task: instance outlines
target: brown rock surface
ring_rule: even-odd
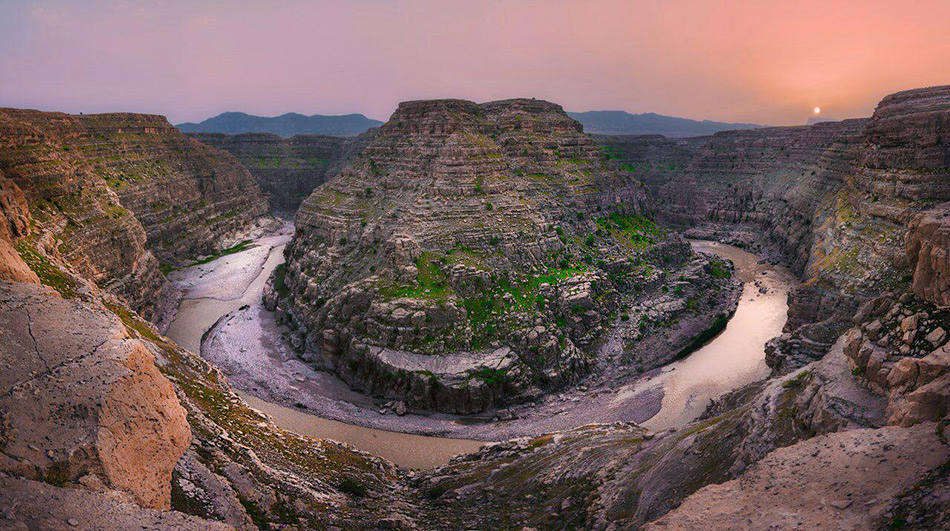
[[[219,249],[226,238],[245,230],[268,209],[251,175],[231,156],[186,137],[160,116],[128,114],[75,115],[0,108],[0,170],[24,192],[38,230],[26,244],[33,251],[52,257],[60,256],[82,276],[124,298],[135,309],[152,319],[165,286],[156,255],[167,267]]]
[[[531,527],[538,528],[618,529],[636,528],[667,513],[704,486],[743,477],[752,465],[778,449],[798,444],[817,435],[883,426],[886,401],[869,393],[852,376],[840,343],[824,358],[793,374],[751,385],[725,397],[702,418],[680,429],[650,434],[630,424],[593,425],[531,439],[520,439],[484,448],[478,455],[461,457],[449,465],[420,475],[418,486],[438,499],[434,514],[449,528],[467,525],[485,529]]]
[[[26,198],[18,186],[0,171],[0,280],[15,282],[39,282],[39,279],[19,255],[14,246],[16,240],[25,236],[29,233],[30,214]]]
[[[0,529],[15,531],[28,530],[61,531],[83,529],[102,531],[125,531],[133,529],[149,530],[218,531],[234,530],[232,526],[171,511],[160,511],[141,507],[113,493],[100,493],[71,488],[58,488],[45,483],[22,479],[0,478],[0,514],[3,518],[0,522]]]
[[[169,509],[171,472],[190,441],[190,431],[182,408],[169,381],[156,368],[152,354],[140,341],[130,339],[118,318],[79,302],[65,300],[36,284],[0,284],[0,366],[0,406],[3,422],[0,430],[2,471],[61,485],[98,478],[92,482],[129,493],[140,506]]]
[[[910,429],[890,427],[873,430],[854,430],[817,437],[790,447],[776,450],[754,465],[740,478],[722,484],[707,486],[686,499],[683,504],[662,518],[648,525],[644,529],[698,529],[721,530],[752,529],[825,529],[862,530],[892,523],[885,515],[894,498],[921,482],[932,471],[950,462],[950,447],[939,438],[932,423]]]
[[[631,176],[613,171],[602,151],[558,105],[542,101],[522,99],[480,104],[459,100],[404,102],[352,164],[306,199],[297,215],[295,236],[287,249],[288,263],[277,275],[284,297],[277,304],[297,331],[296,344],[307,351],[306,357],[330,368],[354,386],[417,406],[459,413],[479,412],[531,389],[558,386],[574,381],[591,369],[593,345],[619,310],[618,298],[662,283],[667,271],[680,267],[692,256],[685,242],[661,229],[641,215],[643,186]]]

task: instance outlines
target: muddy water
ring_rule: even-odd
[[[737,310],[724,331],[704,346],[686,358],[665,367],[659,376],[642,384],[642,388],[662,386],[664,393],[661,410],[642,425],[655,431],[681,427],[698,417],[712,400],[726,393],[767,377],[770,371],[765,362],[764,344],[770,339],[780,334],[787,318],[787,293],[796,280],[786,268],[759,263],[756,256],[735,247],[716,243],[695,241],[691,243],[696,250],[715,254],[733,261],[738,275],[745,284]],[[760,293],[760,286],[765,287],[766,293]]]
[[[347,443],[358,449],[380,456],[406,468],[426,469],[445,464],[455,455],[477,451],[485,443],[470,440],[420,436],[363,427],[326,419],[266,401],[244,393],[239,393],[246,403],[255,409],[270,416],[278,426],[300,434]],[[273,247],[254,279],[240,297],[224,300],[208,297],[189,299],[187,293],[165,335],[192,352],[199,352],[202,336],[222,317],[246,305],[260,305],[265,283],[275,268],[283,262],[284,243]],[[203,269],[213,271],[222,267],[232,270],[248,266],[243,262],[250,259],[249,253],[237,253],[208,264]],[[186,270],[183,275],[191,273]]]
[[[219,318],[240,308],[245,305],[259,304],[263,293],[263,288],[272,271],[284,261],[283,252],[285,243],[272,248],[259,273],[240,297],[224,300],[209,297],[199,298],[184,298],[165,334],[180,346],[192,352],[199,352],[202,335],[212,327]],[[232,260],[240,260],[240,254],[229,257],[221,258],[217,261]]]
[[[270,416],[279,427],[299,434],[349,443],[354,447],[372,454],[383,457],[403,467],[418,469],[427,469],[446,464],[454,456],[477,451],[485,443],[471,440],[442,438],[416,435],[373,429],[326,419],[266,401],[250,395],[239,393],[244,401],[253,408]]]
[[[690,356],[663,369],[659,375],[633,385],[621,394],[662,391],[663,397],[660,412],[642,424],[653,430],[681,427],[700,415],[712,399],[767,376],[769,371],[764,362],[764,343],[780,333],[786,319],[786,295],[795,278],[784,268],[759,264],[755,256],[734,247],[708,242],[692,242],[695,249],[716,254],[733,261],[744,288],[736,313],[722,333]],[[220,297],[185,298],[166,334],[180,345],[193,351],[199,351],[202,337],[218,319],[246,305],[259,305],[264,284],[271,273],[283,260],[283,240],[261,240],[259,244],[273,246],[265,260],[261,253],[239,253],[204,266],[203,271],[184,271],[196,292],[216,294]],[[326,419],[242,393],[242,398],[252,407],[272,417],[278,426],[301,434],[344,442],[408,468],[426,469],[444,464],[453,456],[477,450],[484,442],[416,435],[364,427]],[[226,299],[241,290],[233,287],[234,271],[242,268],[248,272],[244,280],[248,288],[238,297]],[[227,279],[229,289],[220,289],[221,279]],[[756,281],[767,290],[760,294]]]

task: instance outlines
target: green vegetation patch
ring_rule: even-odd
[[[66,274],[46,257],[38,252],[31,244],[21,241],[16,244],[15,248],[21,257],[40,280],[42,284],[53,288],[64,298],[69,299],[78,296],[78,290],[81,284]]]
[[[379,291],[383,296],[392,299],[405,297],[410,298],[428,300],[442,300],[446,298],[452,293],[452,289],[448,282],[448,277],[439,265],[439,254],[425,250],[416,261],[416,266],[418,270],[416,285],[389,285]]]
[[[720,279],[727,279],[731,278],[732,273],[728,265],[724,262],[716,260],[710,260],[710,273],[713,278]]]
[[[607,216],[594,219],[599,228],[611,235],[629,248],[639,250],[653,245],[665,238],[667,231],[648,218],[640,214],[632,215],[627,215],[619,213],[613,213]]]
[[[254,247],[254,246],[251,240],[245,240],[229,248],[214,253],[203,259],[192,263],[187,267],[206,264],[224,256],[239,253]]]
[[[274,277],[274,287],[280,299],[286,298],[290,293],[290,289],[287,287],[285,282],[286,278],[286,263],[282,263],[275,268]]]

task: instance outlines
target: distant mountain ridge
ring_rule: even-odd
[[[252,115],[241,112],[226,112],[198,123],[189,122],[176,125],[183,133],[224,133],[231,134],[254,133],[270,133],[285,137],[301,134],[319,134],[339,136],[357,135],[382,124],[380,121],[371,119],[362,114],[333,115],[316,115],[308,116],[297,113],[288,113],[274,117],[265,117]]]
[[[765,127],[757,124],[716,122],[707,120],[702,121],[661,115],[654,113],[633,114],[623,111],[589,111],[585,112],[569,112],[568,114],[583,125],[585,132],[593,134],[632,135],[657,134],[669,137],[683,137],[704,136],[727,130],[748,129]]]

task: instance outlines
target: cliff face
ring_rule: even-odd
[[[769,362],[778,371],[788,371],[821,356],[848,325],[848,321],[863,298],[898,288],[910,276],[909,268],[917,270],[915,283],[918,294],[943,291],[940,269],[943,259],[939,250],[943,212],[936,204],[947,199],[947,152],[948,88],[938,87],[894,94],[882,100],[871,119],[821,123],[811,126],[716,133],[698,152],[686,171],[661,186],[649,188],[660,219],[689,229],[686,233],[701,237],[716,237],[769,248],[807,281],[791,294],[787,334],[770,345]]]
[[[632,177],[611,171],[601,150],[559,106],[538,100],[514,100],[477,105],[460,99],[403,103],[352,164],[306,199],[297,215],[295,240],[288,246],[286,273],[278,273],[276,292],[285,290],[284,309],[301,334],[297,342],[317,359],[363,390],[401,396],[420,406],[464,412],[479,411],[535,385],[560,385],[589,370],[589,346],[600,335],[609,315],[618,311],[618,292],[643,279],[659,260],[685,260],[690,254],[683,241],[669,237],[640,214],[643,186]]]
[[[374,530],[379,522],[409,521],[392,465],[333,442],[302,437],[281,429],[242,403],[216,368],[157,334],[155,329],[109,294],[49,262],[41,275],[44,285],[0,281],[0,459],[0,509],[15,528],[61,529],[77,527],[116,530],[142,526],[159,529],[251,529],[289,523],[310,529],[337,527]]]
[[[39,282],[37,276],[20,256],[15,247],[16,241],[28,235],[29,231],[30,215],[26,197],[15,183],[6,177],[0,171],[0,280],[15,282]]]
[[[661,188],[675,178],[682,176],[700,149],[709,141],[710,137],[670,138],[659,135],[592,135],[593,139],[604,151],[618,172],[629,174],[644,183],[648,196],[652,198],[659,197]],[[645,207],[652,209],[659,216],[665,215],[666,210],[656,208],[650,201]]]
[[[120,114],[80,116],[3,108],[0,112],[0,171],[24,193],[37,229],[29,241],[21,242],[22,252],[46,254],[72,264],[81,275],[125,298],[135,308],[151,318],[162,293],[165,279],[159,270],[160,264],[169,266],[216,250],[226,236],[245,229],[266,212],[266,204],[251,176],[231,156],[185,137],[159,116]]]
[[[203,143],[228,152],[235,156],[252,174],[261,188],[273,212],[288,214],[294,214],[301,203],[315,188],[335,175],[349,162],[354,159],[375,134],[375,129],[356,136],[347,137],[323,135],[298,135],[288,138],[266,133],[251,133],[235,135],[208,133],[194,133],[188,135]]]

